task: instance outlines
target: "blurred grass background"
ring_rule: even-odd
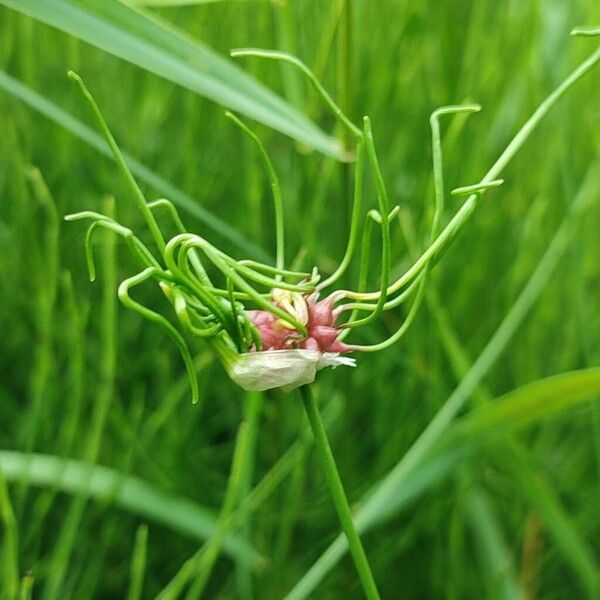
[[[243,418],[260,419],[251,487],[300,439],[283,481],[271,490],[238,533],[267,561],[252,571],[246,559],[221,556],[205,596],[213,598],[284,598],[328,547],[340,529],[322,476],[312,454],[298,395],[271,392],[262,401],[235,388],[206,348],[195,345],[203,402],[193,407],[177,350],[155,329],[117,305],[115,286],[136,267],[121,243],[106,236],[98,248],[100,274],[95,284],[86,280],[82,227],[62,222],[62,215],[85,208],[102,210],[114,195],[120,220],[133,227],[141,223],[115,164],[2,89],[0,95],[0,445],[8,495],[0,480],[4,577],[17,556],[19,575],[32,574],[35,598],[125,598],[137,526],[148,522],[147,564],[142,597],[153,597],[197,549],[203,536],[172,525],[172,497],[184,497],[199,506],[210,523],[223,501],[237,426]],[[566,232],[567,248],[536,303],[467,403],[467,408],[543,377],[600,363],[599,166],[600,131],[599,70],[577,84],[544,121],[504,173],[506,184],[486,197],[465,230],[433,272],[426,305],[402,343],[379,354],[358,356],[358,369],[321,373],[315,389],[328,412],[333,447],[351,502],[357,502],[396,465],[444,403],[494,333],[534,270],[579,192],[591,204]],[[226,57],[230,48],[248,46],[291,50],[312,67],[355,120],[369,113],[392,201],[400,205],[402,226],[394,224],[394,256],[398,273],[425,240],[433,203],[428,116],[437,105],[481,102],[483,113],[443,127],[446,189],[477,182],[537,105],[598,43],[567,37],[572,25],[600,23],[600,6],[592,0],[378,2],[314,0],[303,2],[219,2],[156,12]],[[600,528],[600,422],[597,402],[562,412],[519,431],[509,443],[474,438],[462,456],[409,500],[392,500],[384,519],[363,537],[383,598],[577,598],[597,595]],[[254,147],[222,117],[224,108],[5,7],[0,10],[0,67],[11,76],[89,125],[92,120],[76,88],[64,77],[68,68],[79,72],[91,88],[122,148],[272,256],[274,231],[268,184]],[[287,254],[330,273],[343,253],[349,215],[348,167],[257,124],[281,178],[286,210]],[[30,452],[94,462],[144,480],[151,487],[131,494],[169,513],[161,522],[137,514],[120,500],[120,475],[107,482],[97,500],[60,489],[65,463],[46,465],[45,486],[35,481]],[[306,85],[285,67],[247,58],[241,66],[330,132],[335,124]],[[352,563],[346,555],[326,573],[309,598],[362,597]],[[394,313],[359,335],[364,342],[376,342],[395,330],[403,315]],[[242,258],[245,253],[182,210],[187,226]],[[148,306],[161,306],[157,293],[139,291]],[[446,219],[459,207],[459,199],[450,198]],[[160,194],[146,184],[148,199]],[[83,474],[78,489],[90,487]]]

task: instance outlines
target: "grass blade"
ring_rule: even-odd
[[[134,6],[155,7],[159,7],[163,8],[172,7],[191,6],[209,4],[215,4],[221,2],[241,2],[258,1],[256,0],[121,0],[127,4]],[[261,0],[265,2],[269,0]]]
[[[146,13],[142,13],[116,0],[104,0],[100,3],[88,0],[0,0],[6,6],[63,31],[116,56],[260,122],[330,156],[343,158],[340,145],[282,99],[268,90],[228,60],[221,57],[205,46]]]
[[[589,400],[600,393],[600,368],[591,368],[561,374],[536,381],[521,387],[503,396],[492,403],[477,409],[456,425],[455,433],[464,436],[488,436],[505,433],[509,429],[521,427],[551,416],[555,413]]]
[[[466,504],[474,534],[481,548],[481,559],[485,566],[491,593],[489,597],[496,597],[508,600],[518,600],[524,597],[516,578],[513,563],[510,552],[504,540],[498,520],[493,512],[490,500],[482,489],[472,488],[469,492]],[[492,594],[495,589],[497,594]]]
[[[139,600],[142,596],[143,581],[146,567],[148,536],[148,526],[144,524],[139,526],[136,533],[135,542],[130,572],[131,572],[130,584],[127,597],[127,600]]]
[[[0,545],[0,597],[5,598],[16,598],[20,586],[19,577],[18,554],[18,542],[17,523],[3,472],[0,465],[0,523],[2,534],[2,542]]]
[[[115,470],[99,465],[91,466],[83,462],[44,454],[29,454],[13,451],[0,451],[0,466],[7,481],[20,481],[26,470],[29,485],[53,488],[72,494],[85,493],[88,497],[104,502],[108,501],[129,512],[145,517],[198,540],[206,540],[212,537],[216,531],[217,521],[212,512],[187,499],[163,493],[144,480],[134,476],[126,476]],[[241,556],[255,565],[261,561],[259,554],[246,543],[237,538],[229,536],[223,545],[224,551],[233,556]]]

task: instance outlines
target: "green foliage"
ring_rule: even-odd
[[[153,246],[127,182],[119,177],[108,146],[90,125],[89,111],[64,74],[74,68],[93,89],[144,197],[173,200],[188,228],[231,256],[273,264],[285,255],[290,270],[309,274],[315,264],[325,280],[357,291],[386,289],[380,228],[389,221],[389,282],[419,266],[397,295],[349,298],[354,319],[363,303],[370,326],[352,329],[353,342],[372,347],[412,323],[398,344],[374,354],[358,354],[358,369],[321,374],[314,389],[381,597],[592,597],[598,593],[600,449],[598,234],[600,207],[598,68],[581,79],[561,100],[535,108],[595,51],[599,7],[593,0],[533,3],[453,0],[421,3],[311,0],[306,2],[216,2],[138,12],[122,3],[85,0],[34,2],[2,0],[0,10],[0,391],[0,595],[28,597],[154,597],[187,568],[190,597],[289,598],[361,597],[361,589],[320,471],[297,394],[244,394],[230,382],[203,341],[185,333],[189,368],[197,374],[199,404],[191,405],[184,365],[161,331],[118,306],[117,283],[140,271],[136,249]],[[330,158],[343,153],[323,131],[335,131],[350,150],[358,138],[290,65],[254,58],[228,59],[232,47],[276,48],[301,57],[353,124],[370,114],[384,187],[357,173],[360,211],[352,211],[353,167]],[[271,194],[272,173],[253,141],[231,127],[220,103],[294,137],[301,145],[250,121],[278,176],[286,228],[284,239]],[[107,215],[122,227],[98,225],[88,255],[97,259],[97,284],[87,283],[83,255],[85,232],[61,218],[84,208]],[[484,106],[479,115],[449,114],[433,130],[441,142],[432,177],[428,119],[437,106],[474,106]],[[170,320],[168,297],[140,285],[135,301]],[[148,203],[167,241],[181,233],[162,199]],[[438,229],[447,232],[437,251],[427,250]],[[449,228],[468,206],[469,227]],[[382,296],[386,314],[371,318]],[[367,168],[375,160],[359,143]],[[35,14],[55,29],[19,13]]]

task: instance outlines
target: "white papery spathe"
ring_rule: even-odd
[[[284,391],[288,392],[302,385],[314,382],[317,371],[327,367],[347,366],[356,367],[355,359],[335,353],[323,353],[316,351],[300,349],[287,349],[285,350],[272,350],[239,354],[233,362],[228,365],[228,372],[231,379],[246,391],[262,391],[281,387]]]

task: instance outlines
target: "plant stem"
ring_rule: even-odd
[[[343,530],[348,540],[350,550],[366,596],[370,600],[379,600],[380,597],[363,547],[357,531],[354,525],[351,512],[330,446],[317,404],[309,386],[301,386],[300,391],[306,412],[314,437],[319,456],[338,516]]]

